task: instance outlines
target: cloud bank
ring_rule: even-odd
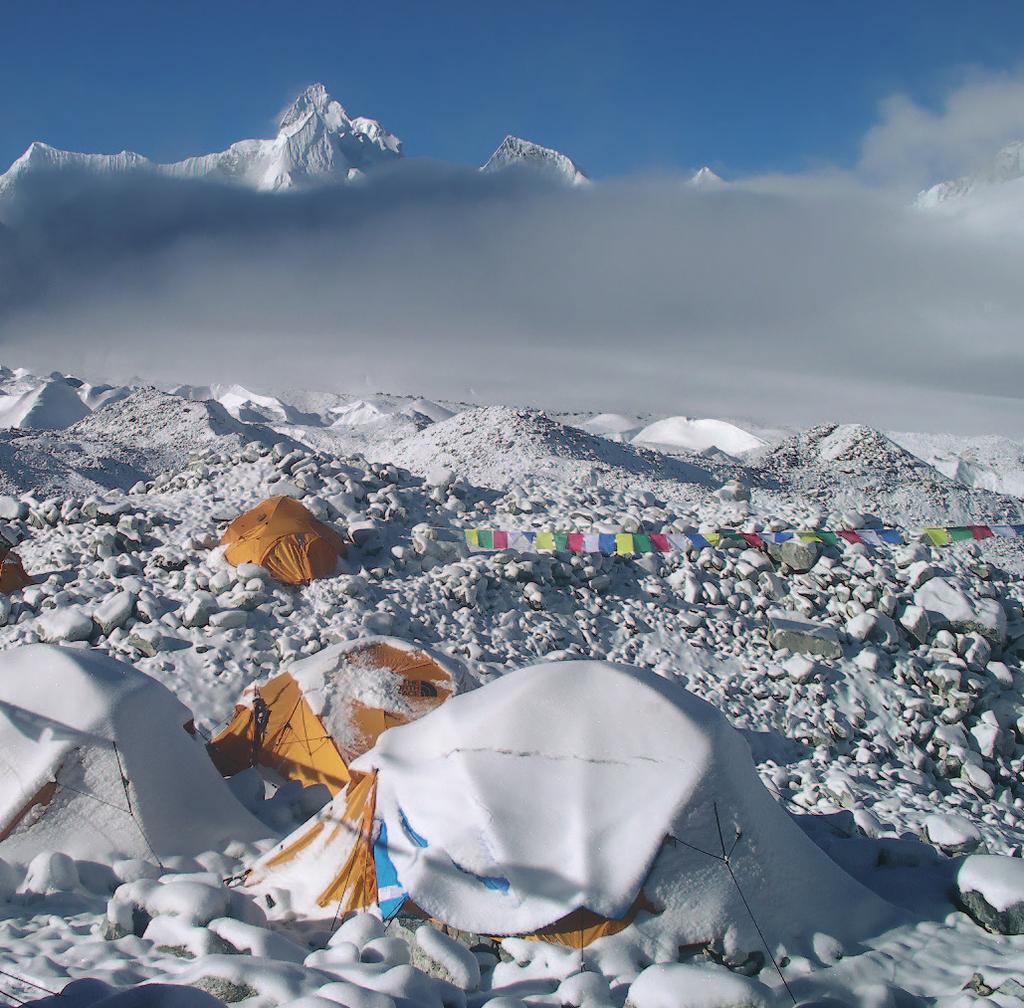
[[[1024,355],[1017,333],[1024,306],[1014,239],[968,232],[845,177],[760,180],[713,191],[696,191],[672,177],[633,179],[570,192],[513,175],[498,176],[410,161],[382,171],[361,185],[282,195],[143,175],[96,179],[40,176],[21,189],[0,235],[0,347],[7,362],[71,370],[112,381],[138,375],[174,382],[236,381],[258,389],[386,390],[453,399],[531,404],[553,409],[727,416],[780,424],[853,419],[888,428],[1024,434],[1020,381]],[[885,123],[867,146],[884,151]]]
[[[946,179],[972,173],[991,160],[998,149],[1012,141],[1024,139],[1024,69],[1011,73],[994,74],[972,71],[961,85],[949,91],[935,109],[928,108],[905,95],[893,95],[882,103],[878,122],[866,134],[862,143],[859,171],[867,177],[888,184],[918,189]]]

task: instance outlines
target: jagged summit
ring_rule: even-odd
[[[915,200],[915,205],[927,209],[981,194],[988,190],[1024,179],[1024,140],[1012,142],[1000,149],[990,163],[976,173],[941,182],[919,193]]]
[[[689,185],[695,188],[708,189],[724,187],[727,183],[708,166],[704,166],[694,173],[688,181]]]
[[[508,135],[490,157],[480,170],[488,173],[505,170],[509,168],[526,168],[539,170],[550,176],[560,179],[571,185],[587,184],[589,180],[585,174],[567,155],[524,139]]]
[[[128,151],[112,155],[69,152],[35,141],[0,179],[0,197],[12,195],[18,179],[33,171],[72,169],[98,174],[117,174],[144,171],[184,178],[216,178],[259,190],[274,191],[327,182],[343,181],[401,156],[401,141],[375,120],[363,117],[351,118],[341,104],[331,96],[324,85],[317,82],[304,90],[280,117],[278,132],[274,138],[240,140],[221,152],[196,156],[172,164],[157,164],[142,155]]]

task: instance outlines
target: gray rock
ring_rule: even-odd
[[[790,540],[780,544],[772,544],[769,548],[769,552],[773,557],[795,573],[805,573],[811,570],[821,557],[822,553],[822,544],[815,542],[806,543],[796,540]]]
[[[931,624],[927,612],[918,605],[908,605],[900,616],[899,621],[901,625],[911,637],[920,643],[927,643],[931,630]]]
[[[129,634],[126,643],[141,654],[147,657],[153,657],[163,649],[163,635],[153,627],[138,627]]]
[[[239,609],[230,609],[212,614],[209,619],[209,625],[223,630],[230,629],[238,629],[244,627],[248,620],[248,614],[245,610]]]
[[[790,612],[769,614],[770,627],[769,634],[769,642],[775,649],[787,649],[794,652],[829,659],[842,657],[842,650],[837,633],[834,628],[807,620],[798,614]]]
[[[38,618],[37,629],[41,639],[50,643],[75,642],[89,640],[94,631],[93,621],[84,611],[77,607],[50,609]]]

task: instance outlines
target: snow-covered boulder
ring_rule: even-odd
[[[989,930],[1004,934],[1024,934],[1024,860],[996,855],[972,855],[964,860],[957,874],[955,900],[973,919]]]
[[[1001,646],[1007,639],[1007,615],[1002,605],[997,599],[987,598],[973,599],[957,579],[950,577],[931,577],[914,592],[914,604],[927,612],[933,627],[947,627],[957,633],[979,632],[993,643]]]
[[[730,972],[727,968],[685,963],[662,963],[647,967],[630,986],[625,1004],[631,1008],[764,1008],[775,1001],[772,990],[760,981]]]

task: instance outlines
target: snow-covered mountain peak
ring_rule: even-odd
[[[987,190],[1024,179],[1024,140],[1010,143],[1001,148],[990,162],[976,173],[939,183],[919,193],[914,204],[923,208],[934,208],[946,203],[981,194]]]
[[[221,152],[191,157],[173,164],[155,164],[141,154],[126,151],[116,154],[85,154],[65,151],[37,141],[0,178],[0,198],[14,194],[16,181],[27,173],[71,169],[98,174],[117,174],[146,170],[181,178],[212,178],[259,190],[272,191],[328,182],[346,182],[379,164],[401,157],[401,141],[377,121],[363,117],[351,119],[341,103],[331,97],[324,85],[317,83],[305,89],[281,116],[277,136],[269,140],[240,140]]]
[[[508,135],[481,168],[481,171],[489,173],[503,170],[513,167],[525,167],[539,170],[550,176],[560,179],[571,185],[588,184],[589,180],[583,171],[565,154],[524,139]]]
[[[318,83],[306,88],[281,115],[279,121],[279,133],[288,134],[296,131],[312,116],[319,116],[331,128],[338,129],[349,123],[349,117],[341,104],[330,96],[324,84]]]
[[[726,185],[725,181],[711,169],[707,166],[703,166],[691,176],[688,182],[689,185],[695,188],[704,188],[708,189],[721,187]]]

